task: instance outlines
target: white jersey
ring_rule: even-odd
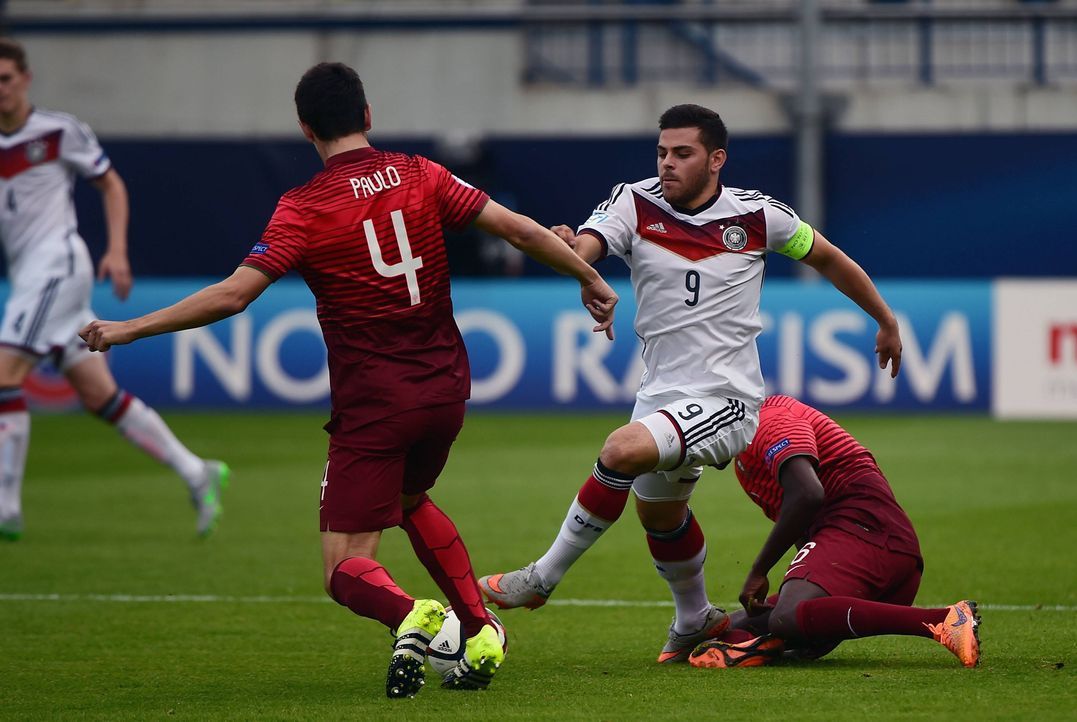
[[[814,232],[787,206],[759,192],[726,187],[709,203],[691,212],[675,208],[663,198],[658,177],[616,186],[610,196],[576,232],[592,232],[604,241],[607,252],[623,259],[629,267],[637,304],[635,328],[643,343],[644,372],[640,392],[641,396],[721,396],[742,400],[758,408],[765,394],[756,341],[761,329],[759,306],[766,251],[777,251],[799,260],[810,250]]]
[[[90,180],[104,175],[112,165],[89,127],[71,115],[34,108],[22,128],[9,135],[0,134],[0,236],[6,256],[11,280],[15,286],[33,279],[71,275],[89,259],[84,241],[78,236],[73,194],[76,173]]]

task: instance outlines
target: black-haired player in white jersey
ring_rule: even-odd
[[[227,465],[195,456],[175,437],[157,413],[117,385],[103,356],[91,354],[76,332],[94,317],[89,305],[95,276],[89,252],[78,232],[72,193],[76,174],[86,178],[102,195],[108,232],[108,247],[98,266],[98,279],[108,277],[118,298],[125,299],[133,285],[127,257],[128,200],[125,185],[89,128],[69,114],[45,111],[31,106],[28,95],[31,77],[23,47],[10,39],[0,39],[0,234],[12,287],[0,323],[0,539],[17,540],[23,532],[21,489],[30,431],[30,420],[21,385],[34,366],[49,357],[75,389],[83,405],[117,427],[121,434],[148,454],[173,468],[187,483],[197,514],[197,530],[201,535],[211,531],[220,513],[219,492],[228,477]]]
[[[889,363],[894,377],[900,366],[901,344],[897,320],[864,270],[787,206],[759,192],[723,187],[718,178],[726,159],[727,129],[717,113],[696,105],[676,105],[659,119],[658,177],[619,185],[576,232],[562,225],[553,229],[590,263],[613,253],[629,266],[637,303],[636,332],[642,338],[645,369],[630,422],[609,435],[592,473],[572,503],[557,538],[541,558],[517,571],[483,577],[479,582],[488,598],[503,608],[541,606],[568,569],[621,514],[632,489],[654,563],[673,593],[676,614],[658,662],[685,662],[695,645],[727,627],[728,616],[708,601],[702,572],[706,549],[702,531],[687,504],[704,465],[722,468],[749,444],[754,434],[765,390],[755,341],[761,329],[759,306],[766,252],[777,252],[812,266],[878,322],[876,349],[882,369]]]

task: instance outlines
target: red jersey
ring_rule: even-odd
[[[881,473],[871,453],[837,423],[821,412],[791,397],[777,395],[767,397],[761,407],[759,426],[753,441],[736,459],[736,474],[743,488],[770,519],[776,520],[782,503],[783,491],[778,479],[778,472],[784,462],[793,456],[806,456],[812,461],[824,489],[827,501],[837,497],[850,480],[864,476],[868,472]]]
[[[346,435],[371,422],[413,408],[462,401],[470,396],[470,374],[466,350],[453,317],[443,228],[460,229],[471,223],[490,199],[487,194],[459,180],[440,165],[422,157],[363,148],[334,155],[310,182],[283,195],[261,239],[242,263],[276,279],[295,268],[312,291],[327,349],[333,414],[327,429],[334,435]]]
[[[759,427],[749,447],[736,457],[735,469],[739,481],[746,492],[771,520],[777,520],[784,494],[778,478],[781,465],[793,456],[807,456],[812,462],[824,490],[824,503],[808,531],[809,538],[824,527],[836,527],[872,544],[921,558],[918,540],[911,522],[896,500],[892,490],[871,453],[837,423],[821,412],[791,397],[777,395],[767,397],[760,409]]]

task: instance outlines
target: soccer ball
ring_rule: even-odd
[[[460,622],[451,606],[446,608],[446,615],[441,630],[430,643],[427,655],[427,660],[431,668],[443,678],[454,668],[462,657],[464,649],[464,645],[461,639],[461,627]],[[507,639],[504,625],[492,610],[486,609],[499,636],[503,649],[507,651]]]

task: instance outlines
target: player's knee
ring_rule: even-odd
[[[105,383],[92,376],[88,377],[78,374],[67,374],[67,379],[76,393],[83,407],[92,413],[98,413],[109,403],[119,390],[115,383]]]
[[[323,587],[327,595],[334,601],[345,606],[347,601],[341,599],[334,587],[334,582],[335,578],[345,573],[340,571],[340,566],[345,560],[341,560],[340,562],[326,565],[324,569]]]
[[[642,525],[646,530],[661,533],[673,531],[684,525],[688,514],[687,501],[648,501],[637,498],[636,506],[637,514]]]
[[[102,389],[83,386],[85,387],[75,387],[76,392],[83,407],[89,412],[95,414],[99,414],[111,400],[113,395],[115,390],[111,390],[113,393],[108,393],[109,389]]]
[[[657,462],[657,447],[644,426],[637,424],[631,424],[615,430],[607,439],[600,455],[601,462],[608,468],[621,473],[637,475],[653,470]]]
[[[23,357],[7,351],[0,351],[0,387],[20,387],[34,367],[33,362]]]
[[[797,622],[796,603],[783,603],[781,598],[771,612],[769,620],[769,632],[783,639],[792,640],[800,639],[802,635]]]

